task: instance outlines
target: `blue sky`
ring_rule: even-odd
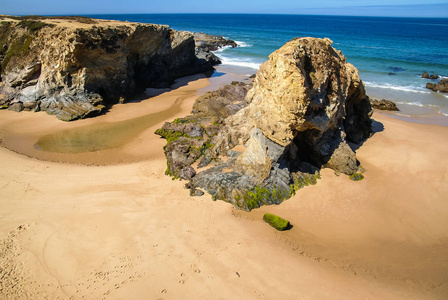
[[[148,0],[77,0],[73,1],[53,0],[0,0],[0,14],[27,15],[68,15],[103,14],[150,13],[263,13],[286,14],[315,14],[373,16],[380,16],[443,17],[448,18],[448,1],[438,0],[370,0],[361,1],[357,0],[249,0],[227,0],[223,1],[209,0]]]

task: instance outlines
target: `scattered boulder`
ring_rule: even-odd
[[[448,93],[448,78],[444,78],[437,83],[429,83],[429,81],[426,85],[426,88],[429,89],[434,90],[432,91],[439,92]]]
[[[263,216],[263,220],[274,228],[280,231],[283,231],[289,229],[290,227],[291,226],[289,221],[282,218],[273,214],[267,213]]]
[[[19,112],[23,110],[23,103],[21,102],[16,102],[12,104],[8,107],[8,110],[15,111],[15,112]]]
[[[370,98],[370,102],[372,107],[375,109],[393,111],[399,111],[399,110],[395,103],[389,100],[383,99],[379,100]]]
[[[195,197],[200,197],[204,195],[205,194],[202,190],[198,189],[194,188],[196,189],[190,189],[190,196]]]

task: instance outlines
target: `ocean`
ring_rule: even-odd
[[[227,14],[129,14],[127,15],[88,15],[88,17],[135,22],[165,24],[174,29],[195,32],[202,32],[215,35],[221,35],[236,41],[239,47],[221,49],[216,53],[224,63],[219,67],[220,71],[246,75],[252,75],[271,53],[293,38],[298,37],[329,37],[333,42],[333,46],[344,54],[349,62],[359,69],[361,79],[364,81],[369,96],[380,99],[385,98],[396,102],[405,115],[441,115],[448,116],[448,94],[436,93],[425,88],[427,82],[438,82],[421,78],[423,71],[443,77],[448,77],[448,19],[332,16]]]

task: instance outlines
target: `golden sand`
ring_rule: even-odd
[[[240,211],[221,201],[213,202],[210,196],[190,197],[183,183],[165,176],[166,163],[163,151],[164,140],[152,133],[167,119],[171,120],[189,113],[198,91],[207,86],[208,80],[203,77],[173,91],[143,101],[114,106],[105,116],[68,123],[64,123],[44,113],[0,111],[0,137],[4,146],[26,154],[22,155],[0,146],[0,278],[0,299],[59,299],[256,299],[447,299],[448,292],[448,127],[410,123],[374,113],[376,133],[357,150],[357,156],[366,171],[364,181],[351,182],[346,175],[337,176],[330,170],[322,170],[322,179],[314,186],[306,187],[281,205],[263,207],[249,213]],[[34,144],[43,136],[66,130],[101,127],[113,122],[124,122],[159,112],[164,116],[118,147],[89,153],[37,154]],[[294,228],[279,233],[261,220],[266,211],[289,219]],[[100,166],[60,163],[56,160],[95,164]],[[27,156],[34,156],[52,161],[34,159]]]

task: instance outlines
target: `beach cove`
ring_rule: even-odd
[[[346,175],[337,176],[330,170],[324,169],[317,184],[303,189],[297,195],[278,206],[266,206],[248,213],[237,210],[227,203],[211,200],[210,196],[190,197],[182,182],[172,180],[164,174],[166,163],[163,151],[165,141],[154,134],[154,129],[164,124],[162,120],[116,150],[104,150],[102,166],[86,166],[81,155],[77,164],[37,160],[0,147],[2,166],[1,212],[2,268],[9,274],[2,282],[2,291],[6,298],[83,298],[134,299],[223,298],[266,299],[283,298],[328,299],[376,298],[391,299],[444,299],[447,294],[448,246],[446,233],[448,208],[444,197],[448,194],[447,127],[405,122],[375,112],[375,134],[356,151],[366,171],[364,181],[351,182]],[[8,136],[25,136],[31,146],[38,138],[26,123],[39,124],[41,136],[66,129],[128,120],[163,111],[179,99],[183,101],[169,119],[189,114],[198,90],[203,93],[210,84],[215,87],[234,80],[232,75],[210,78],[195,78],[188,84],[147,100],[115,106],[104,116],[70,123],[63,123],[44,113],[0,111],[2,141],[8,146]],[[277,232],[262,221],[264,212],[271,212],[289,219],[294,227],[288,232]],[[126,153],[135,161],[116,161],[116,155]],[[19,121],[22,126],[12,126]]]
[[[249,82],[256,65],[229,61],[229,51],[244,51],[252,46],[239,40],[240,47],[218,49],[224,63],[213,73],[194,75],[177,79],[169,89],[166,84],[172,74],[164,74],[162,64],[180,53],[194,54],[194,44],[188,33],[169,31],[168,27],[131,24],[127,30],[124,21],[118,27],[94,19],[113,30],[98,28],[81,18],[85,27],[92,28],[84,45],[98,44],[107,49],[100,57],[106,61],[129,63],[138,76],[118,72],[123,81],[93,69],[94,79],[106,78],[108,87],[117,93],[103,94],[101,103],[95,94],[77,94],[75,88],[64,90],[50,89],[63,104],[55,106],[47,93],[37,101],[22,91],[22,102],[13,99],[7,105],[24,107],[31,104],[46,109],[50,113],[0,110],[0,179],[0,299],[279,299],[445,299],[448,295],[448,202],[448,129],[442,106],[412,104],[422,96],[441,101],[444,94],[417,89],[405,91],[381,82],[376,86],[366,85],[369,96],[377,89],[387,91],[391,99],[413,97],[411,102],[397,104],[418,109],[387,112],[375,111],[372,117],[372,136],[358,145],[351,145],[362,167],[364,179],[356,182],[349,179],[348,174],[327,168],[322,169],[316,184],[299,190],[294,196],[278,205],[264,205],[249,212],[237,209],[225,201],[213,201],[213,196],[192,197],[184,182],[166,176],[167,162],[164,150],[167,141],[153,133],[165,123],[188,115],[198,97],[235,81]],[[168,47],[147,51],[147,59],[121,56],[135,46],[128,40],[139,39],[139,30],[147,30]],[[54,83],[76,82],[78,90],[84,89],[82,69],[71,68],[70,76],[49,75],[30,60],[21,78],[28,81],[38,72]],[[113,82],[127,82],[129,88],[142,83],[145,68],[155,66],[157,84],[122,104],[113,104],[128,88]],[[264,213],[272,213],[288,219],[292,226],[286,231],[278,232],[263,221]],[[106,37],[96,39],[95,32],[121,38],[125,28],[133,37],[114,45],[122,51],[109,50]],[[393,73],[401,80],[416,70],[412,61],[403,71],[394,65]],[[191,67],[205,67],[193,59],[181,61],[178,67],[192,73]],[[304,42],[330,47],[331,40],[304,39]],[[168,58],[155,57],[155,64],[145,65],[159,49]],[[72,102],[67,95],[79,95],[86,103]],[[325,78],[316,69],[311,82]],[[47,26],[38,36],[59,29]],[[12,88],[20,87],[11,80],[4,80]],[[443,63],[440,69],[429,70],[443,76]],[[79,118],[72,122],[61,122],[55,115],[62,119]],[[103,113],[93,118],[83,118],[99,111]],[[69,50],[54,58],[71,56]],[[368,102],[360,87],[360,99]],[[32,34],[33,22],[27,24]],[[88,115],[83,110],[88,103]]]

